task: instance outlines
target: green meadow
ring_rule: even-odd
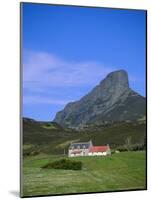
[[[68,158],[74,160],[82,161],[83,165],[82,170],[73,170],[51,169],[42,169],[41,167],[51,161],[65,157],[65,156],[41,154],[36,156],[30,156],[24,157],[23,166],[23,192],[22,196],[50,195],[60,194],[77,193],[97,192],[110,191],[128,190],[139,189],[146,189],[146,155],[145,151],[135,151],[131,152],[123,152],[104,157],[82,157]]]

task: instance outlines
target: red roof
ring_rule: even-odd
[[[106,152],[108,150],[108,146],[94,146],[90,148],[89,152]]]

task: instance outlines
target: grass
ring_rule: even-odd
[[[145,152],[143,151],[138,151],[136,152],[125,152],[117,154],[112,155],[107,157],[83,157],[69,158],[72,160],[78,161],[82,161],[83,165],[83,169],[78,171],[74,170],[50,169],[41,169],[41,167],[51,161],[51,162],[64,157],[65,156],[61,156],[49,155],[43,154],[35,156],[31,156],[24,158],[23,171],[23,196],[51,195],[57,194],[78,193],[96,192],[111,191],[123,190],[134,189],[146,189],[146,170],[145,165],[146,161]]]

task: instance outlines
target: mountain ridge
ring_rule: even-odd
[[[68,103],[63,110],[58,112],[55,117],[54,121],[64,127],[77,128],[81,128],[87,124],[92,123],[101,124],[105,122],[117,121],[136,120],[144,116],[146,112],[146,99],[142,96],[136,92],[132,90],[129,86],[128,75],[125,70],[119,70],[110,73],[96,86],[86,95],[77,101]]]

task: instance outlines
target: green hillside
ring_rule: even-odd
[[[23,124],[23,137],[24,151],[24,155],[28,155],[31,154],[35,155],[39,153],[60,154],[67,153],[67,150],[71,142],[78,141],[88,141],[91,139],[94,145],[102,145],[109,144],[111,147],[113,149],[124,145],[127,138],[131,137],[131,144],[143,144],[145,140],[146,130],[146,125],[145,121],[131,122],[125,122],[110,124],[99,126],[90,126],[82,130],[78,131],[70,129],[64,129],[55,122],[39,122],[32,120],[24,119]]]

